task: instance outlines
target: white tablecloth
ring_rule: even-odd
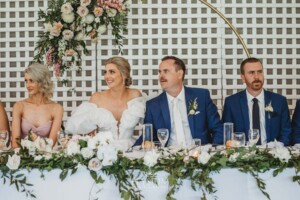
[[[45,180],[41,179],[41,174],[38,170],[34,170],[28,174],[28,182],[33,184],[32,190],[33,190],[37,200],[83,200],[96,199],[93,197],[101,197],[98,199],[121,199],[117,188],[113,179],[111,181],[107,176],[105,183],[99,185],[95,184],[88,171],[83,169],[68,177],[62,182],[59,178],[60,170],[55,170],[48,172],[44,172]],[[227,199],[234,200],[254,200],[267,199],[259,190],[254,179],[251,175],[242,173],[235,169],[224,169],[218,174],[214,174],[212,175],[217,191],[215,194],[221,200]],[[268,193],[269,193],[272,200],[280,200],[284,199],[295,200],[300,200],[300,187],[298,183],[292,182],[292,178],[295,174],[295,169],[288,169],[276,177],[272,177],[272,171],[270,171],[260,175],[265,181]],[[158,186],[152,183],[140,182],[139,186],[145,199],[154,200],[160,200],[165,199],[168,190],[167,173],[161,172],[157,175]],[[7,183],[3,186],[3,180],[0,181],[0,200],[18,200],[29,199],[31,198],[26,198],[25,193],[19,192],[16,190],[15,186],[11,186]],[[202,194],[201,190],[195,191],[190,187],[190,180],[185,180],[179,191],[175,195],[175,199],[190,200],[195,199],[199,200]],[[211,195],[208,199],[214,199]]]

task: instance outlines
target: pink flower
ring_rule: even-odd
[[[80,6],[77,8],[77,11],[78,15],[82,16],[80,17],[85,17],[89,12],[89,11],[86,7]]]
[[[61,73],[60,72],[60,63],[55,63],[54,66],[54,73],[56,77],[60,77]]]
[[[91,1],[92,0],[80,0],[81,4],[81,6],[86,6],[90,5]]]
[[[52,64],[53,55],[54,49],[55,48],[49,48],[47,52],[46,53],[46,63],[48,66]]]
[[[101,16],[103,13],[103,9],[99,7],[95,7],[93,11],[94,15],[97,17]]]

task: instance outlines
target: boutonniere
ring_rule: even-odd
[[[197,98],[194,98],[196,99],[190,101],[189,103],[188,116],[191,115],[196,115],[200,113],[200,111],[197,111],[198,107]]]
[[[266,105],[265,110],[267,113],[268,111],[268,117],[270,120],[270,114],[274,111],[270,100],[270,103]]]

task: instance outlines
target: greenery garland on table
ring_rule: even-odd
[[[82,52],[87,55],[88,51],[86,47],[85,38],[88,37],[95,43],[107,29],[110,26],[112,30],[112,34],[115,38],[116,44],[119,48],[120,53],[122,49],[122,44],[121,40],[123,39],[122,32],[126,30],[127,22],[127,17],[129,10],[125,0],[51,0],[48,9],[45,11],[40,10],[38,14],[38,20],[44,22],[44,30],[40,35],[35,50],[35,54],[34,61],[42,63],[45,58],[47,67],[53,66],[55,76],[65,85],[69,82],[67,78],[60,79],[70,69],[74,68],[80,71],[81,69],[81,56]]]
[[[195,190],[201,189],[203,193],[202,199],[207,199],[207,194],[212,195],[217,191],[214,186],[214,182],[210,175],[219,171],[223,168],[236,168],[242,172],[251,174],[256,180],[258,187],[265,196],[270,199],[269,195],[266,191],[266,186],[264,180],[260,178],[258,174],[273,169],[273,175],[274,177],[287,168],[295,168],[295,175],[292,180],[300,185],[300,157],[299,153],[293,153],[288,149],[284,147],[277,147],[273,149],[260,149],[255,147],[245,148],[236,148],[220,151],[203,151],[200,153],[196,150],[180,150],[173,153],[165,149],[157,151],[148,151],[143,158],[135,159],[130,159],[124,156],[121,152],[116,150],[111,136],[107,133],[101,133],[92,138],[88,136],[81,137],[76,136],[64,144],[65,148],[55,151],[51,150],[52,142],[47,139],[46,140],[39,138],[34,141],[27,139],[21,141],[21,145],[19,149],[5,151],[0,154],[0,165],[1,177],[4,182],[15,186],[18,191],[25,192],[26,196],[36,197],[34,191],[30,190],[31,184],[27,182],[25,174],[20,174],[19,170],[24,169],[30,171],[34,169],[40,170],[43,178],[43,171],[50,171],[53,169],[61,169],[60,178],[62,181],[70,174],[74,174],[78,169],[83,167],[90,171],[90,175],[94,179],[96,183],[100,184],[105,181],[101,176],[101,172],[110,177],[114,177],[117,183],[122,198],[126,200],[129,199],[142,199],[143,196],[138,185],[144,175],[147,180],[157,184],[156,173],[160,171],[164,171],[168,173],[169,190],[166,199],[170,200],[174,199],[174,195],[181,185],[184,179],[189,179],[191,182],[191,187]],[[132,173],[137,170],[141,171],[139,175]]]

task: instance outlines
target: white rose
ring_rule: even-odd
[[[94,151],[92,149],[88,148],[82,148],[81,151],[82,156],[86,159],[87,159],[91,158],[94,154]]]
[[[74,21],[75,17],[74,13],[72,12],[68,14],[64,14],[64,13],[61,15],[64,22],[68,23],[72,23]]]
[[[115,17],[117,13],[117,10],[112,8],[110,8],[106,11],[109,18],[110,17]]]
[[[98,17],[96,17],[94,21],[97,23],[101,22],[100,21],[100,18]]]
[[[143,161],[144,165],[145,165],[149,167],[151,167],[155,165],[156,163],[157,165],[157,161],[159,157],[159,154],[155,151],[154,150],[146,152],[145,156],[144,157],[144,163]]]
[[[38,155],[34,157],[34,160],[37,161],[41,160],[43,157],[44,156]]]
[[[37,149],[39,150],[37,151],[45,151],[46,147],[46,143],[44,139],[38,136],[34,142],[34,144],[36,148]]]
[[[211,156],[208,152],[204,151],[203,150],[198,158],[198,163],[205,164],[208,162],[211,157]]]
[[[278,158],[281,162],[285,162],[287,163],[291,157],[291,155],[288,149],[284,147],[280,147],[282,148],[276,148],[271,151],[271,154],[276,158]]]
[[[50,35],[57,37],[59,36],[61,31],[57,29],[53,28],[52,28],[50,32]]]
[[[86,18],[85,21],[87,24],[91,24],[94,20],[95,18],[93,14],[89,14],[84,18]]]
[[[89,169],[95,171],[99,171],[102,167],[101,161],[97,158],[94,158],[90,160],[88,166]]]
[[[97,154],[97,158],[101,160],[102,160],[102,165],[105,166],[109,166],[113,164],[117,159],[118,158],[117,155],[118,151],[117,150],[114,146],[110,145],[105,145],[107,146],[100,146],[98,149]]]
[[[237,152],[235,153],[231,155],[230,154],[229,161],[232,162],[236,162],[237,158],[240,154]]]
[[[97,30],[98,34],[100,34],[100,35],[106,32],[107,29],[105,25],[100,25]]]
[[[96,149],[98,141],[97,138],[93,137],[94,138],[89,138],[87,142],[87,144],[88,148],[92,149]]]
[[[86,7],[82,6],[79,6],[77,9],[77,14],[82,17],[85,17],[89,12],[89,11]]]
[[[62,5],[61,10],[62,13],[67,14],[71,13],[73,10],[73,8],[70,3],[66,3]]]
[[[63,38],[66,40],[71,40],[74,36],[74,35],[73,31],[69,30],[64,30],[63,33]]]
[[[80,145],[76,142],[71,141],[68,143],[67,150],[67,155],[74,155],[80,152]]]
[[[14,170],[18,169],[20,164],[21,159],[20,156],[19,156],[15,154],[12,156],[9,155],[8,160],[6,164],[6,165],[9,169]]]
[[[90,5],[91,1],[92,0],[80,0],[81,6],[86,6]]]
[[[103,131],[105,132],[101,132],[97,133],[95,137],[97,137],[99,141],[100,145],[105,145],[112,144],[113,140],[114,141],[112,132],[108,131]]]

